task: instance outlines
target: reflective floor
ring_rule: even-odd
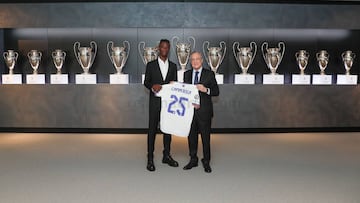
[[[212,163],[213,173],[209,174],[204,173],[202,166],[186,171],[181,170],[188,160],[187,139],[173,136],[172,155],[180,164],[180,168],[174,168],[161,164],[162,136],[157,136],[155,162],[157,170],[153,173],[146,171],[146,134],[25,134],[3,133],[0,137],[0,202],[112,202],[187,202],[191,203],[216,202],[320,202],[333,203],[360,202],[360,133],[294,133],[272,134],[212,134]],[[203,156],[200,150],[199,157]]]

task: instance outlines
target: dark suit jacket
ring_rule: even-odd
[[[156,60],[149,62],[148,63],[146,67],[145,77],[144,84],[146,88],[150,90],[150,94],[149,109],[151,113],[151,110],[155,110],[159,111],[161,108],[161,98],[155,96],[151,89],[154,84],[158,84],[162,85],[170,83],[170,81],[177,81],[177,65],[169,60],[169,67],[167,75],[165,79],[163,79],[159,65],[158,60],[157,58]]]
[[[210,89],[210,95],[206,94],[208,93],[199,92],[200,100],[200,108],[195,110],[195,111],[199,116],[201,120],[208,120],[212,118],[213,116],[213,105],[211,97],[214,96],[218,96],[219,94],[219,89],[215,76],[214,72],[203,68],[201,74],[199,84],[203,84],[205,87]],[[193,70],[189,70],[184,73],[184,83],[192,84],[192,78]]]

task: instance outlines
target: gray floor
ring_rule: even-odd
[[[158,136],[156,150],[156,173],[146,172],[145,165],[146,135],[108,134],[0,134],[0,202],[126,202],[262,202],[324,202],[329,203],[360,202],[360,133],[310,133],[288,134],[217,134],[212,136],[213,174],[204,174],[202,166],[189,171],[183,171],[182,166],[188,161],[187,152],[187,141],[183,138],[173,138],[173,156],[182,165],[178,168],[171,168],[160,163],[161,155],[162,136]]]

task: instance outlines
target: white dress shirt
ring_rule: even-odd
[[[168,72],[169,67],[169,63],[167,58],[164,62],[159,56],[158,58],[158,62],[160,69],[163,79],[164,80],[165,80]]]

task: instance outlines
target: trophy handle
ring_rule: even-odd
[[[5,52],[4,51],[3,56],[6,61],[7,55],[8,57],[8,53],[6,52]]]
[[[127,40],[123,41],[124,50],[128,49],[127,50],[127,54],[126,57],[123,62],[124,66],[128,58],[130,51],[130,45],[129,41],[125,41]]]
[[[17,60],[19,55],[16,51],[15,54],[15,60]]]
[[[66,52],[65,51],[61,52],[63,53],[64,61],[65,61],[66,56]]]
[[[177,54],[175,46],[176,48],[177,46],[177,44],[179,40],[179,37],[177,36],[173,36],[171,41],[172,43],[172,49],[175,54],[176,56]]]
[[[250,66],[252,64],[256,56],[257,50],[257,46],[255,42],[253,40],[250,44],[251,49],[255,51],[253,51],[253,56],[250,62]]]
[[[145,43],[146,42],[142,41],[138,44],[138,50],[141,58],[144,64],[146,65],[146,63],[145,59],[143,55],[143,52],[145,47]]]
[[[31,53],[29,52],[27,54],[29,60],[31,57]]]
[[[92,66],[96,57],[97,53],[97,45],[95,41],[91,41],[90,44],[91,47],[94,51],[94,57],[92,57],[91,61],[90,66]]]
[[[113,41],[109,41],[107,44],[107,52],[111,62],[113,65],[113,60],[111,56],[111,49],[113,48],[114,42]]]
[[[234,42],[233,45],[233,53],[236,60],[239,65],[240,63],[237,56],[236,51],[237,50],[239,50],[239,46],[240,46],[239,42]]]
[[[226,43],[223,41],[221,41],[220,44],[221,49],[224,50],[223,53],[223,55],[222,56],[219,64],[221,64],[225,57],[227,48],[226,47]]]
[[[125,49],[127,49],[128,52],[130,52],[130,45],[129,41],[125,40],[124,42],[123,40],[123,45]]]
[[[268,43],[266,42],[264,42],[261,47],[263,57],[267,65],[266,56],[265,57],[266,53],[265,52],[268,48]]]
[[[281,62],[284,56],[285,50],[285,43],[284,42],[280,42],[279,41],[278,46],[282,51],[280,52],[282,52],[281,59],[279,60],[279,64]]]
[[[55,58],[56,54],[56,52],[54,50],[51,55],[52,55],[52,58]]]
[[[80,42],[75,42],[73,47],[75,56],[77,60],[80,65],[82,64],[80,60],[78,55],[78,51],[80,46]]]
[[[207,63],[210,65],[209,60],[206,49],[205,48],[207,48],[208,51],[209,49],[209,43],[210,45],[209,41],[204,41],[203,44],[203,49],[204,57]],[[206,44],[206,47],[205,46]]]
[[[193,36],[189,36],[188,38],[188,42],[191,44],[192,44],[192,51],[196,50],[195,49],[196,40],[195,39]],[[192,41],[193,43],[190,42]]]

